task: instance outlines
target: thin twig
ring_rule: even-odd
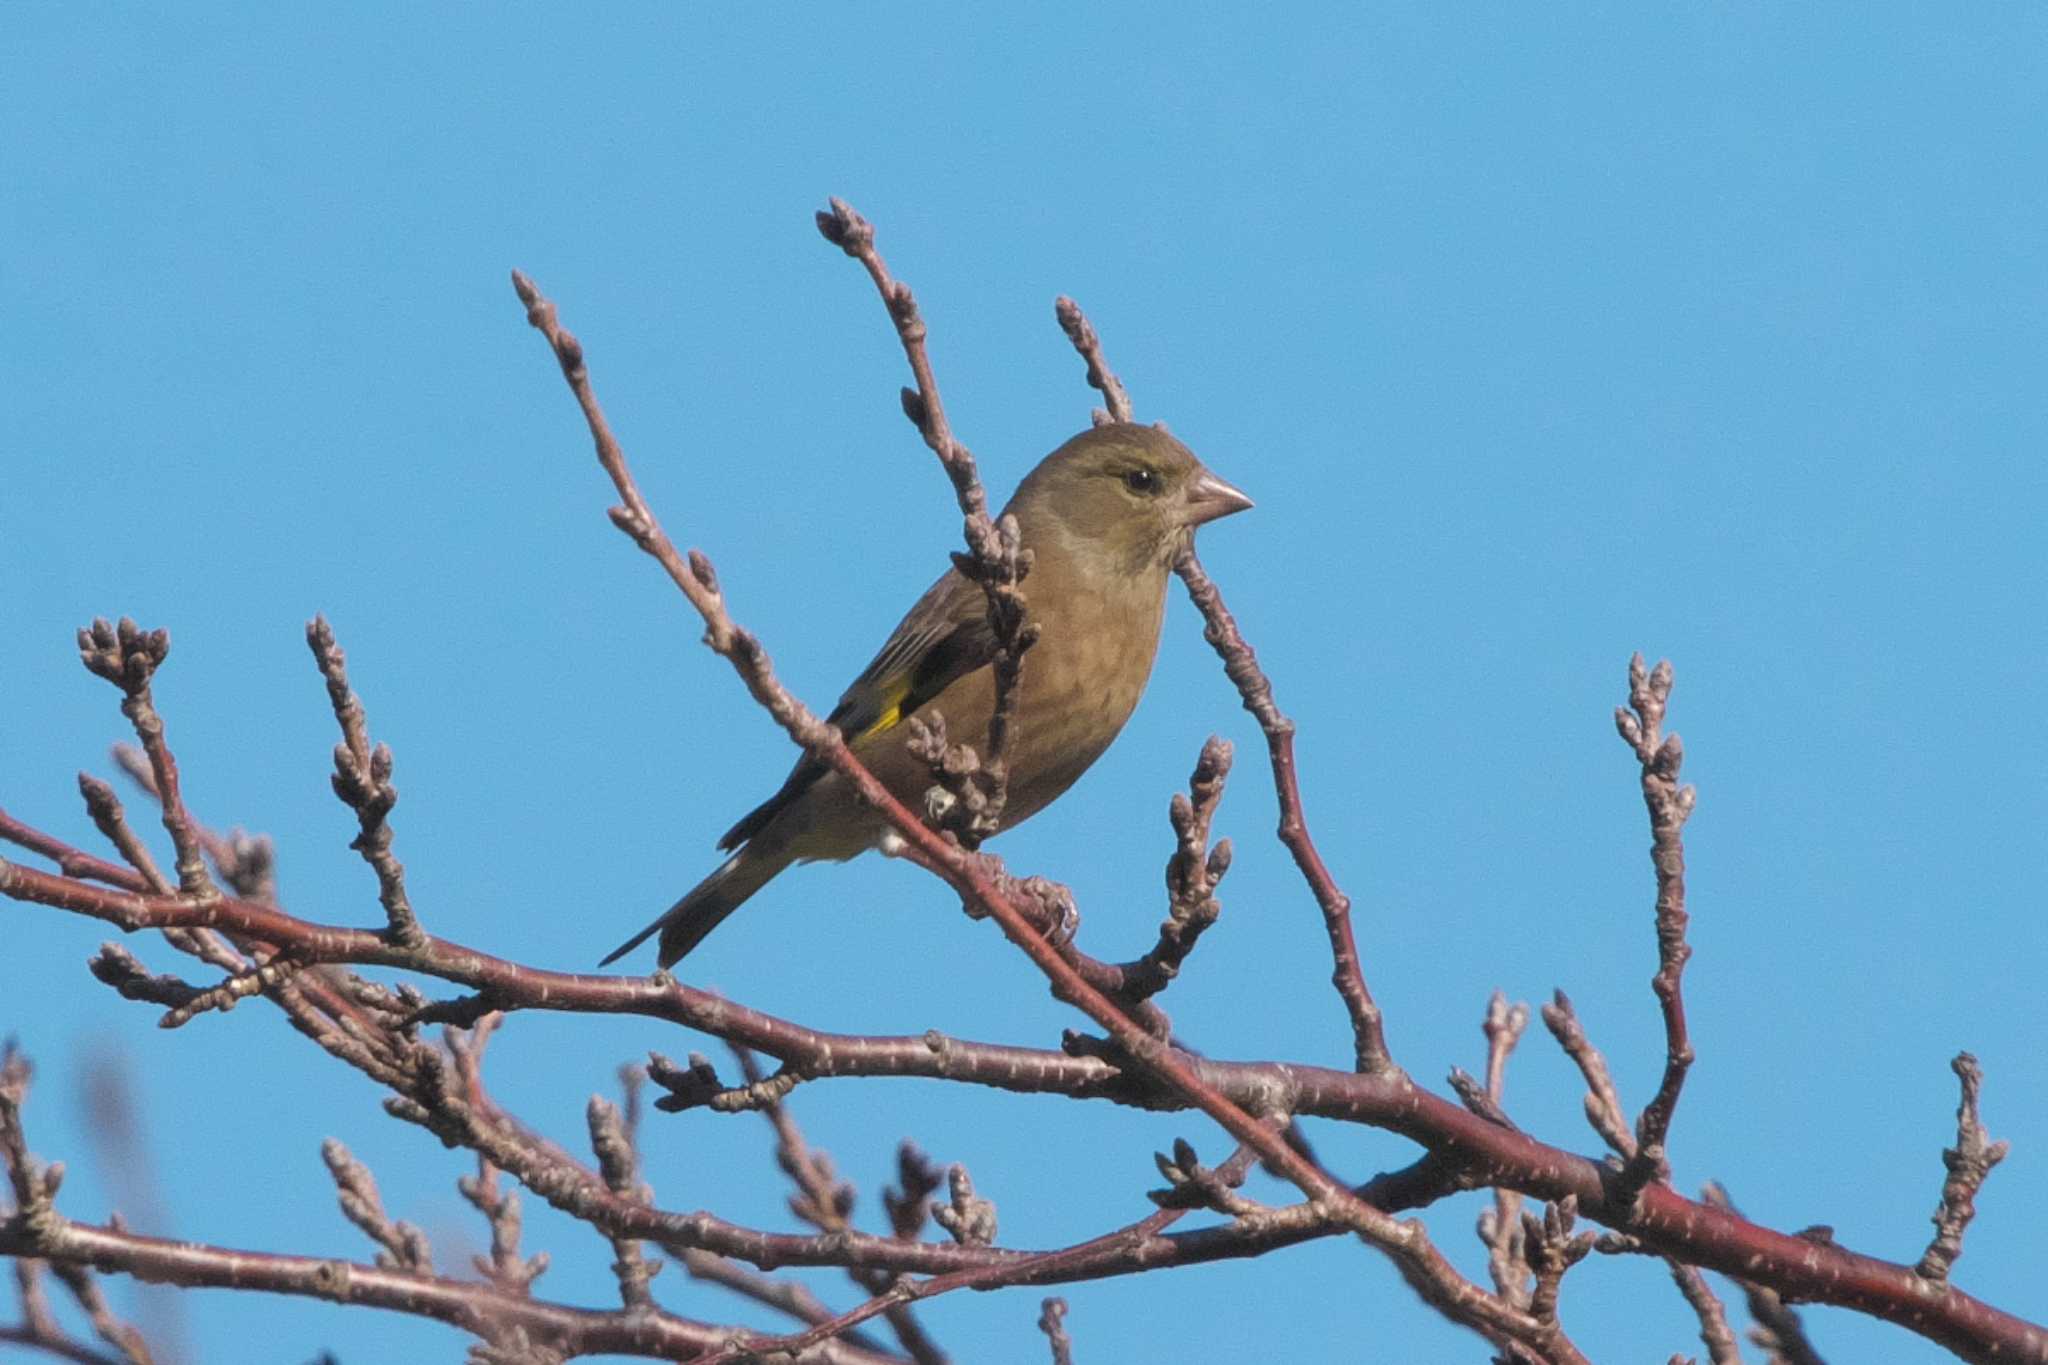
[[[158,867],[154,858],[126,820],[124,809],[111,785],[82,771],[77,777],[80,791],[96,827],[152,890],[162,893],[170,891],[172,885]]]
[[[1554,992],[1553,1001],[1542,1008],[1542,1018],[1561,1047],[1577,1065],[1589,1088],[1584,1098],[1584,1111],[1589,1123],[1614,1152],[1625,1159],[1635,1156],[1636,1144],[1604,1057],[1588,1038],[1568,996],[1561,989]]]
[[[1533,1272],[1523,1240],[1522,1194],[1506,1185],[1495,1185],[1491,1206],[1482,1212],[1477,1223],[1478,1236],[1488,1252],[1489,1272],[1498,1293],[1508,1300],[1526,1308],[1530,1300],[1530,1279]],[[1482,1027],[1488,1045],[1484,1097],[1499,1122],[1508,1123],[1503,1102],[1506,1064],[1526,1028],[1529,1010],[1525,1004],[1509,1005],[1504,994],[1496,990],[1490,999]]]
[[[1116,967],[1117,977],[1109,986],[1118,999],[1137,1005],[1164,990],[1175,978],[1200,937],[1217,920],[1221,909],[1213,894],[1232,863],[1232,845],[1226,837],[1210,847],[1209,833],[1232,763],[1232,745],[1215,735],[1205,743],[1189,781],[1187,794],[1175,793],[1168,808],[1176,846],[1167,864],[1168,915],[1160,925],[1156,942],[1140,959]]]
[[[165,827],[173,842],[180,889],[187,895],[202,897],[218,894],[207,871],[201,845],[182,802],[177,765],[165,743],[163,722],[153,703],[151,680],[167,655],[170,643],[168,633],[160,629],[145,633],[131,620],[125,617],[116,625],[99,618],[77,633],[81,657],[89,671],[115,684],[123,693],[122,707],[149,759]]]
[[[883,1293],[829,1321],[817,1323],[804,1333],[764,1340],[754,1338],[698,1365],[734,1365],[748,1356],[772,1350],[793,1354],[845,1332],[849,1328],[896,1307],[962,1289],[986,1289],[994,1286],[1054,1282],[1071,1269],[1126,1254],[1137,1254],[1140,1247],[1155,1245],[1159,1234],[1186,1214],[1186,1208],[1163,1208],[1136,1222],[1075,1246],[933,1276],[920,1282],[906,1277],[895,1280]],[[1224,1180],[1241,1180],[1254,1158],[1249,1148],[1242,1148],[1217,1171]]]
[[[767,1099],[759,1106],[777,1136],[777,1163],[798,1188],[789,1205],[795,1216],[829,1236],[851,1231],[851,1214],[857,1196],[854,1185],[839,1179],[829,1154],[810,1147],[794,1117],[778,1098]],[[883,1309],[891,1328],[907,1355],[919,1365],[943,1365],[947,1358],[907,1303],[893,1298],[894,1275],[875,1267],[849,1267],[850,1278],[870,1295],[888,1299]],[[760,1091],[765,1080],[754,1055],[747,1049],[735,1047],[734,1054],[750,1087]]]
[[[1098,409],[1093,415],[1095,425],[1134,422],[1134,410],[1124,386],[1111,369],[1103,355],[1098,334],[1078,304],[1071,298],[1063,295],[1055,300],[1056,319],[1087,367],[1087,382],[1104,396],[1106,410]]]
[[[1274,704],[1271,685],[1215,586],[1191,547],[1173,565],[1205,623],[1205,638],[1217,652],[1247,711],[1254,716],[1266,738],[1280,812],[1279,839],[1290,852],[1323,913],[1333,961],[1332,981],[1351,1019],[1356,1069],[1373,1075],[1389,1072],[1396,1068],[1387,1047],[1381,1013],[1365,982],[1352,927],[1349,899],[1338,886],[1313,841],[1305,819],[1294,752],[1295,726]]]
[[[1053,1365],[1073,1365],[1072,1340],[1063,1323],[1069,1309],[1064,1298],[1049,1297],[1042,1302],[1038,1326],[1047,1339]]]
[[[1383,1018],[1365,983],[1350,917],[1350,903],[1323,861],[1305,822],[1294,753],[1295,725],[1274,704],[1271,682],[1260,668],[1253,650],[1190,545],[1174,566],[1205,623],[1205,637],[1218,654],[1247,711],[1254,716],[1267,740],[1280,812],[1278,836],[1293,857],[1323,913],[1333,959],[1333,982],[1351,1019],[1357,1069],[1379,1074],[1394,1069],[1384,1036]],[[1088,367],[1088,382],[1105,395],[1109,420],[1132,421],[1130,398],[1103,358],[1100,338],[1077,304],[1063,296],[1056,305],[1056,317]]]
[[[325,682],[343,738],[334,751],[334,772],[330,781],[337,796],[358,816],[359,832],[351,845],[375,871],[390,938],[400,946],[415,946],[423,934],[406,890],[403,865],[391,851],[393,835],[388,818],[400,795],[391,780],[394,762],[390,747],[369,741],[363,708],[348,682],[345,656],[324,616],[316,616],[306,629],[306,640]]]
[[[374,1177],[366,1165],[354,1157],[340,1141],[330,1138],[322,1144],[322,1157],[337,1187],[339,1205],[345,1217],[381,1247],[375,1260],[380,1266],[413,1274],[432,1275],[433,1269],[430,1247],[423,1231],[413,1224],[393,1220],[385,1213]]]
[[[1945,1282],[1953,1265],[1962,1252],[1964,1234],[1975,1213],[1975,1197],[1991,1171],[2009,1152],[2009,1142],[1991,1141],[1979,1118],[1979,1095],[1982,1079],[1982,1069],[1974,1055],[1963,1051],[1950,1063],[1960,1083],[1956,1145],[1942,1152],[1947,1172],[1940,1204],[1932,1219],[1936,1233],[1915,1269],[1924,1278],[1937,1283]]]
[[[1683,1084],[1695,1054],[1688,1035],[1682,989],[1683,970],[1692,952],[1685,938],[1688,925],[1682,828],[1694,807],[1695,790],[1678,782],[1684,751],[1678,735],[1665,736],[1662,729],[1674,675],[1668,661],[1648,670],[1640,652],[1629,663],[1629,704],[1614,711],[1617,730],[1636,756],[1640,766],[1640,782],[1653,833],[1651,855],[1656,875],[1656,932],[1660,967],[1651,982],[1662,1012],[1666,1039],[1666,1061],[1659,1087],[1636,1121],[1636,1151],[1627,1159],[1617,1181],[1618,1196],[1631,1201],[1649,1182],[1668,1178],[1666,1142]]]
[[[1027,603],[1019,587],[1030,568],[1030,549],[1022,546],[1015,518],[992,520],[974,456],[951,432],[926,346],[928,330],[909,285],[893,277],[876,249],[874,227],[843,200],[831,198],[828,209],[814,215],[822,236],[864,266],[882,298],[913,374],[916,387],[901,390],[902,408],[940,462],[952,484],[961,513],[968,554],[954,556],[955,568],[983,588],[994,645],[992,661],[994,704],[988,728],[986,751],[976,768],[984,776],[977,810],[956,831],[973,846],[999,829],[1007,792],[1006,756],[1012,744],[1023,658],[1038,638],[1038,627],[1027,619]]]
[[[458,1192],[485,1217],[491,1232],[490,1257],[472,1256],[472,1264],[485,1279],[512,1295],[530,1296],[532,1284],[549,1267],[550,1257],[544,1250],[527,1259],[521,1252],[523,1212],[517,1192],[500,1189],[498,1168],[480,1153],[475,1175],[457,1178]],[[493,1013],[484,1015],[470,1030],[446,1029],[444,1037],[465,1095],[472,1105],[480,1108],[487,1104],[481,1070],[484,1052],[504,1016]]]
[[[1567,1199],[1545,1205],[1542,1217],[1524,1212],[1522,1245],[1535,1279],[1529,1298],[1528,1311],[1540,1321],[1555,1324],[1562,1279],[1568,1270],[1592,1251],[1596,1238],[1592,1233],[1572,1233],[1576,1217],[1576,1201]]]
[[[1701,1341],[1707,1348],[1711,1365],[1742,1365],[1742,1357],[1737,1340],[1728,1322],[1725,1308],[1701,1272],[1697,1268],[1666,1258],[1666,1265],[1676,1285],[1699,1321]]]
[[[619,1108],[598,1095],[588,1101],[586,1117],[590,1141],[605,1183],[614,1195],[637,1204],[651,1204],[651,1193],[639,1182],[637,1154]],[[615,1235],[610,1237],[615,1257],[612,1267],[624,1307],[630,1311],[650,1307],[653,1302],[648,1284],[664,1265],[659,1259],[646,1256],[640,1239]]]

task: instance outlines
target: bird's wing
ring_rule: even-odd
[[[899,624],[878,654],[847,689],[828,718],[852,745],[895,728],[958,679],[992,661],[994,640],[981,590],[950,570],[928,590]],[[808,757],[800,759],[780,789],[726,832],[717,847],[729,850],[748,840],[815,783],[827,770],[825,765]]]

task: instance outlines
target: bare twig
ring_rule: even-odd
[[[1530,1301],[1530,1281],[1533,1271],[1523,1242],[1522,1195],[1511,1187],[1495,1185],[1492,1205],[1481,1214],[1477,1226],[1478,1235],[1488,1251],[1489,1271],[1497,1292],[1509,1301],[1527,1308]],[[1482,1027],[1488,1044],[1485,1087],[1481,1095],[1488,1106],[1483,1110],[1468,1097],[1467,1107],[1511,1128],[1503,1103],[1506,1063],[1527,1027],[1528,1007],[1524,1004],[1509,1005],[1504,994],[1496,990],[1490,999]]]
[[[424,1232],[413,1224],[391,1220],[384,1211],[376,1183],[367,1166],[355,1158],[340,1141],[330,1138],[322,1144],[322,1156],[338,1188],[338,1203],[345,1217],[381,1247],[375,1261],[380,1267],[418,1275],[433,1275],[431,1252]]]
[[[47,1330],[24,1321],[15,1325],[0,1324],[0,1344],[18,1345],[57,1359],[74,1362],[78,1365],[128,1365],[126,1358],[104,1353],[71,1338],[53,1323]],[[40,1266],[39,1262],[23,1260],[16,1264]]]
[[[199,840],[182,802],[177,766],[165,743],[163,723],[153,704],[151,680],[167,655],[170,641],[166,631],[145,632],[124,616],[116,626],[101,618],[77,632],[81,657],[89,671],[115,684],[123,693],[122,711],[128,718],[149,759],[165,827],[173,842],[180,889],[188,895],[205,897],[217,893],[206,868]]]
[[[1380,1074],[1395,1069],[1385,1039],[1382,1015],[1366,986],[1353,932],[1349,898],[1340,890],[1314,843],[1304,816],[1294,752],[1295,725],[1274,704],[1272,687],[1217,589],[1191,548],[1174,565],[1205,622],[1205,637],[1222,659],[1226,673],[1266,737],[1280,811],[1279,839],[1289,850],[1322,911],[1334,963],[1332,980],[1351,1018],[1356,1066],[1362,1072]]]
[[[528,1338],[569,1354],[627,1354],[661,1359],[696,1358],[719,1348],[736,1334],[733,1327],[695,1322],[656,1310],[602,1312],[549,1304],[508,1294],[480,1282],[423,1276],[368,1264],[222,1248],[198,1243],[147,1238],[119,1229],[57,1219],[38,1233],[24,1228],[18,1220],[0,1224],[0,1255],[32,1255],[79,1264],[103,1265],[156,1281],[188,1287],[223,1287],[317,1298],[346,1305],[380,1308],[436,1319],[467,1330],[482,1322],[495,1333],[525,1332]],[[821,1360],[856,1365],[901,1365],[895,1359],[835,1343],[822,1348]]]
[[[29,1153],[23,1116],[33,1070],[27,1059],[10,1040],[0,1044],[0,1170],[12,1194],[12,1216],[0,1221],[0,1255],[11,1254],[5,1243],[7,1231],[16,1227],[33,1236],[63,1222],[53,1204],[66,1172],[62,1163],[41,1164]],[[96,1335],[130,1365],[152,1365],[152,1354],[141,1332],[112,1313],[90,1264],[45,1254],[39,1246],[17,1254],[46,1262],[48,1270],[64,1285],[88,1319]],[[57,1328],[33,1268],[18,1276],[23,1304],[25,1339],[43,1347],[61,1347],[69,1341]]]
[[[1221,909],[1213,893],[1231,865],[1232,847],[1227,837],[1209,846],[1210,829],[1231,766],[1232,745],[1214,735],[1205,743],[1189,781],[1189,792],[1172,796],[1168,814],[1177,845],[1165,868],[1169,912],[1160,925],[1156,943],[1141,958],[1116,968],[1117,976],[1111,988],[1118,999],[1138,1004],[1163,991],[1176,977],[1201,935],[1216,921]]]
[[[965,1165],[955,1164],[948,1170],[949,1203],[932,1208],[932,1217],[959,1245],[976,1247],[993,1246],[998,1230],[998,1215],[995,1203],[977,1195],[970,1175]]]
[[[1567,1199],[1546,1205],[1540,1219],[1526,1212],[1522,1214],[1523,1231],[1522,1246],[1536,1280],[1529,1299],[1529,1312],[1540,1321],[1556,1324],[1557,1303],[1563,1277],[1570,1268],[1592,1251],[1596,1239],[1593,1233],[1573,1233],[1577,1202]]]
[[[1046,1336],[1051,1355],[1052,1365],[1073,1365],[1071,1338],[1063,1323],[1068,1311],[1068,1305],[1064,1299],[1056,1296],[1043,1299],[1038,1325],[1041,1332]]]
[[[637,1155],[619,1109],[600,1096],[593,1096],[587,1104],[587,1124],[592,1147],[606,1185],[616,1197],[642,1204],[651,1204],[651,1193],[639,1182]],[[612,1269],[619,1286],[622,1303],[629,1310],[644,1309],[653,1303],[647,1284],[662,1269],[662,1261],[646,1256],[639,1239],[614,1235],[610,1238],[615,1256]]]
[[[66,877],[97,882],[137,891],[151,889],[147,881],[131,868],[110,862],[77,848],[0,810],[0,840],[29,850],[51,861]]]
[[[902,408],[937,457],[952,484],[962,515],[968,554],[953,556],[957,570],[983,588],[995,647],[992,663],[995,699],[987,736],[987,750],[970,770],[979,775],[978,800],[967,818],[953,828],[971,847],[998,830],[1007,793],[1007,758],[1015,722],[1015,703],[1024,655],[1038,639],[1038,627],[1027,620],[1025,599],[1018,587],[1030,570],[1030,548],[1022,546],[1015,518],[992,521],[974,456],[951,432],[926,346],[928,331],[909,285],[894,278],[876,250],[873,226],[845,201],[835,198],[815,218],[821,234],[864,267],[884,301],[913,374],[915,387],[901,390]]]
[[[913,1240],[920,1234],[931,1212],[930,1196],[945,1182],[945,1173],[913,1142],[906,1139],[898,1147],[898,1185],[883,1188],[882,1198],[895,1235],[901,1240]]]
[[[173,1007],[162,1023],[174,1028],[204,1009],[225,1009],[258,989],[278,1004],[294,1027],[331,1050],[347,1046],[336,1031],[368,1024],[348,995],[349,983],[319,970],[301,977],[296,964],[276,960],[276,951],[262,941],[219,934],[200,928],[166,928],[164,937],[175,947],[227,972],[227,980],[200,996]],[[236,831],[224,838],[212,832],[183,805],[177,782],[177,768],[145,685],[142,720],[135,721],[145,747],[113,746],[114,761],[160,808],[167,827],[177,826],[205,859],[209,856],[238,895],[275,903],[274,857],[268,840]],[[161,893],[170,891],[128,829],[113,790],[81,774],[81,789],[96,823],[135,865],[137,882],[115,882]],[[221,897],[209,878],[198,894],[185,889],[182,877],[179,892],[209,906]],[[160,630],[146,638],[159,666],[168,648],[168,637]],[[82,635],[104,644],[103,620]],[[124,713],[135,714],[135,697],[124,686]],[[100,672],[109,659],[103,653],[93,671]],[[113,634],[117,654],[123,634],[117,628]],[[253,964],[242,954],[253,953],[260,961]],[[137,640],[145,638],[124,621]]]
[[[806,1286],[795,1280],[784,1279],[754,1271],[724,1256],[696,1250],[685,1250],[680,1259],[684,1270],[693,1278],[720,1286],[753,1301],[776,1310],[812,1327],[832,1321],[837,1315]],[[836,1338],[867,1352],[887,1353],[879,1341],[853,1326],[839,1332]]]
[[[1560,989],[1541,1011],[1546,1024],[1567,1055],[1577,1064],[1589,1088],[1582,1102],[1589,1123],[1625,1162],[1636,1155],[1637,1145],[1603,1055],[1588,1039],[1568,996]],[[1664,1262],[1675,1283],[1701,1323],[1701,1337],[1714,1365],[1739,1365],[1740,1354],[1726,1320],[1725,1310],[1699,1270],[1681,1259],[1667,1256]]]
[[[1634,1157],[1636,1144],[1604,1058],[1588,1039],[1569,998],[1562,990],[1556,990],[1551,1003],[1542,1007],[1542,1017],[1559,1044],[1578,1066],[1589,1088],[1584,1098],[1584,1111],[1589,1123],[1615,1153],[1624,1158]]]
[[[251,835],[239,828],[222,837],[193,816],[193,830],[206,857],[211,859],[218,873],[238,895],[253,899],[275,899],[274,850],[267,836]],[[138,788],[161,806],[161,796],[149,756],[131,744],[113,744],[110,754],[118,767]]]
[[[1351,923],[1349,898],[1341,891],[1313,843],[1303,811],[1294,752],[1295,725],[1274,704],[1271,683],[1260,668],[1253,650],[1191,547],[1173,565],[1205,621],[1205,637],[1218,654],[1244,705],[1266,736],[1281,816],[1278,836],[1293,857],[1323,913],[1334,964],[1332,980],[1350,1016],[1358,1070],[1376,1073],[1393,1069],[1380,1012],[1365,983]],[[1104,394],[1110,420],[1132,421],[1129,397],[1104,360],[1099,336],[1074,301],[1063,297],[1055,307],[1060,323],[1088,367],[1088,382]]]
[[[484,1278],[505,1292],[527,1297],[535,1280],[548,1269],[550,1258],[544,1250],[527,1259],[520,1250],[524,1214],[517,1193],[500,1189],[498,1168],[479,1153],[476,1174],[457,1178],[458,1192],[484,1216],[491,1231],[490,1257],[472,1256],[472,1264]],[[494,1013],[484,1015],[468,1030],[446,1029],[443,1037],[467,1102],[480,1109],[489,1104],[482,1080],[482,1057],[504,1016]]]
[[[1737,1340],[1729,1325],[1724,1307],[1699,1269],[1667,1258],[1666,1264],[1674,1282],[1699,1321],[1701,1341],[1707,1348],[1711,1365],[1742,1365],[1742,1358]]]
[[[1915,1268],[1917,1273],[1930,1281],[1945,1282],[1952,1266],[1962,1251],[1964,1234],[1975,1213],[1975,1197],[1993,1167],[2002,1162],[2009,1150],[2008,1142],[1990,1140],[1979,1118],[1979,1095],[1983,1070],[1974,1055],[1963,1051],[1950,1064],[1960,1083],[1956,1145],[1942,1151],[1947,1173],[1940,1204],[1932,1219],[1937,1232]]]
[[[922,1281],[900,1278],[866,1303],[829,1321],[817,1323],[804,1333],[773,1339],[755,1339],[704,1361],[700,1365],[727,1365],[770,1350],[793,1354],[882,1313],[921,1300],[962,1289],[987,1289],[998,1285],[1048,1283],[1068,1278],[1088,1266],[1145,1253],[1145,1248],[1158,1245],[1159,1233],[1185,1215],[1186,1209],[1162,1209],[1139,1221],[1075,1246],[936,1275]],[[1252,1163],[1253,1152],[1242,1148],[1215,1173],[1225,1183],[1241,1181]],[[1311,1217],[1294,1219],[1295,1227],[1316,1221]]]
[[[1687,925],[1682,828],[1694,807],[1695,789],[1679,784],[1684,749],[1678,735],[1664,736],[1662,728],[1673,681],[1671,665],[1663,661],[1650,671],[1639,653],[1631,658],[1629,704],[1614,711],[1617,730],[1638,758],[1642,792],[1653,829],[1652,857],[1657,881],[1656,916],[1659,968],[1651,983],[1663,1013],[1667,1060],[1659,1087],[1636,1121],[1636,1148],[1618,1177],[1618,1194],[1629,1201],[1649,1182],[1667,1178],[1666,1139],[1684,1081],[1695,1054],[1688,1035],[1682,991],[1683,970],[1692,952],[1686,940]]]
[[[1269,1212],[1269,1208],[1237,1193],[1248,1169],[1248,1163],[1238,1160],[1214,1170],[1201,1164],[1192,1145],[1185,1140],[1176,1138],[1172,1154],[1154,1153],[1155,1164],[1168,1183],[1165,1189],[1148,1191],[1148,1197],[1162,1208],[1183,1209],[1204,1208],[1242,1221]]]
[[[1103,395],[1107,410],[1099,409],[1092,414],[1095,425],[1134,422],[1134,410],[1124,386],[1111,369],[1103,355],[1098,334],[1077,303],[1068,296],[1060,296],[1055,303],[1056,319],[1087,367],[1087,383]]]
[[[358,817],[359,833],[351,845],[371,867],[378,878],[380,902],[386,914],[387,932],[399,946],[416,946],[422,933],[406,890],[403,866],[391,851],[393,834],[387,819],[399,796],[391,780],[394,760],[388,745],[370,743],[363,708],[348,682],[345,656],[324,616],[316,616],[306,629],[306,640],[324,680],[343,738],[334,751],[333,790]]]
[[[777,1097],[766,1100],[759,1106],[776,1134],[778,1164],[798,1188],[789,1205],[794,1215],[829,1236],[849,1233],[856,1192],[853,1184],[839,1179],[829,1154],[811,1148],[794,1118]],[[901,1347],[917,1365],[943,1365],[947,1358],[905,1300],[896,1297],[893,1274],[875,1267],[849,1267],[850,1278],[869,1294],[885,1301],[882,1309]],[[763,1090],[764,1080],[756,1057],[743,1047],[733,1050],[750,1088]],[[892,1209],[892,1222],[902,1225]],[[961,1245],[988,1245],[986,1241]]]
[[[79,789],[95,826],[154,891],[168,892],[172,885],[159,869],[154,858],[126,821],[124,809],[112,787],[107,783],[82,771],[78,776]]]

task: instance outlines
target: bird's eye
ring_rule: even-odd
[[[1155,472],[1147,468],[1137,467],[1125,471],[1122,476],[1123,483],[1132,493],[1149,494],[1157,491],[1159,480]]]

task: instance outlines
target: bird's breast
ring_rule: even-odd
[[[1066,790],[1109,747],[1133,713],[1147,685],[1157,650],[1164,593],[1154,596],[1150,611],[1143,601],[1086,601],[1061,613],[1032,611],[1040,629],[1039,641],[1024,657],[1010,756],[1010,788],[1003,821],[1006,828],[1037,812]]]

